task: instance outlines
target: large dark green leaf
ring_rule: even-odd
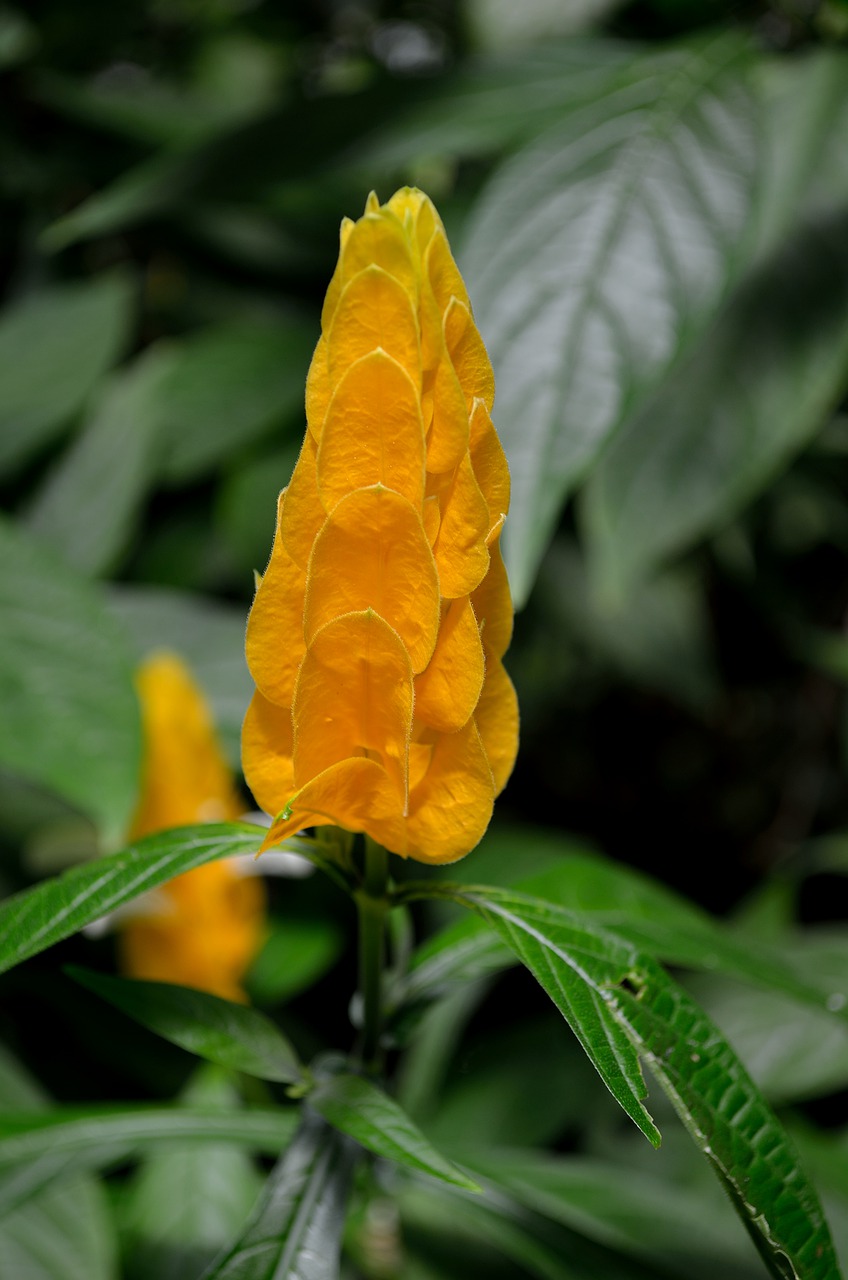
[[[265,833],[264,829],[245,824],[207,824],[181,828],[148,837],[120,852],[76,867],[62,875],[16,895],[0,904],[0,973],[11,968],[172,877],[221,857],[255,853]],[[299,841],[293,847],[309,848],[308,841]]]
[[[208,472],[229,455],[242,449],[287,418],[297,417],[298,433],[302,425],[304,389],[310,357],[317,338],[317,328],[310,320],[292,319],[263,324],[232,323],[197,335],[180,350],[162,389],[160,413],[165,451],[164,468],[166,479],[181,484]],[[283,488],[290,477],[281,475],[278,487]]]
[[[27,512],[27,525],[39,539],[52,545],[72,567],[86,574],[101,574],[113,568],[127,548],[143,503],[154,480],[160,451],[162,388],[174,360],[174,353],[166,347],[154,347],[112,378],[88,424],[51,471]]]
[[[690,1189],[641,1171],[638,1175],[624,1165],[578,1156],[565,1157],[531,1150],[462,1148],[462,1159],[483,1178],[503,1189],[527,1208],[607,1246],[677,1267],[682,1275],[724,1276],[749,1262],[750,1245],[740,1227],[735,1235],[732,1222],[712,1218],[700,1196]]]
[[[533,973],[571,1025],[611,1092],[649,1137],[657,1134],[642,1106],[638,1057],[643,1058],[724,1186],[776,1280],[838,1280],[839,1274],[827,1225],[817,1199],[780,1124],[728,1044],[700,1008],[652,960],[622,940],[547,902],[503,890],[455,886],[451,895],[482,917]]]
[[[818,48],[791,58],[782,57],[764,61],[756,68],[764,102],[763,179],[759,202],[757,246],[762,255],[772,251],[803,214],[828,214],[848,203],[848,159],[843,141],[848,123],[848,58],[843,50]]]
[[[223,1112],[219,1108],[139,1107],[127,1108],[105,1107],[56,1108],[49,1111],[28,1112],[19,1110],[0,1114],[0,1215],[11,1210],[59,1178],[121,1162],[157,1144],[188,1140],[217,1143],[231,1142],[269,1154],[276,1154],[290,1141],[296,1122],[294,1108],[271,1108]]]
[[[718,971],[780,992],[820,1013],[842,1011],[848,1002],[835,970],[815,972],[815,966],[802,967],[800,954],[785,955],[782,951],[750,939],[742,941],[695,906],[635,870],[590,853],[573,852],[564,844],[562,856],[546,870],[525,880],[514,875],[508,883],[589,920],[664,962],[698,970]],[[402,996],[409,1002],[496,971],[514,962],[513,954],[500,938],[474,920],[465,919],[427,941],[415,954]],[[505,838],[515,850],[521,848],[522,833],[516,829]],[[526,837],[532,849],[541,836],[529,830]],[[540,847],[557,848],[556,840]]]
[[[140,761],[140,725],[129,656],[120,629],[111,618],[100,595],[6,521],[0,520],[0,701],[3,707],[3,731],[0,735],[0,763],[27,779],[55,792],[98,822],[106,846],[121,840],[136,802]]]
[[[124,1280],[196,1280],[226,1245],[243,1230],[264,1183],[250,1152],[241,1146],[187,1141],[154,1148],[144,1155],[120,1203],[121,1233],[126,1242]],[[217,1106],[229,1112],[240,1110],[239,1094],[226,1073],[204,1066],[192,1077],[180,1100],[187,1106]]]
[[[612,595],[625,590],[662,561],[718,528],[765,487],[826,421],[848,382],[848,218],[843,214],[807,227],[773,258],[762,264],[730,303],[702,344],[620,431],[589,483],[586,511],[591,554],[600,588]]]
[[[472,1196],[434,1183],[429,1186],[414,1185],[400,1188],[399,1199],[402,1219],[406,1227],[416,1228],[426,1237],[422,1247],[444,1240],[448,1246],[447,1257],[452,1260],[457,1255],[457,1244],[467,1244],[466,1266],[460,1275],[478,1271],[482,1259],[485,1274],[532,1276],[545,1280],[655,1280],[656,1274],[636,1260],[614,1253],[596,1245],[574,1232],[546,1221],[540,1215],[529,1212],[509,1193],[494,1183],[487,1184],[484,1197]],[[494,1271],[498,1256],[507,1258],[519,1270]]]
[[[165,647],[179,653],[189,665],[211,705],[214,722],[226,745],[233,764],[238,765],[241,727],[253,687],[244,656],[245,609],[174,589],[136,585],[122,585],[111,588],[108,598],[110,610],[120,621],[136,661],[141,661],[153,651]],[[273,534],[273,514],[270,522],[268,547]]]
[[[722,1030],[766,1096],[776,1102],[810,1098],[834,1092],[848,1085],[848,1028],[844,1020],[820,1010],[801,1006],[778,992],[753,988],[710,977],[693,977],[686,984],[698,1002]],[[843,977],[848,959],[847,952],[842,961]]]
[[[650,1141],[657,1147],[661,1137],[642,1101],[647,1094],[637,1052],[625,1027],[609,1013],[610,991],[635,965],[638,952],[630,944],[582,917],[535,898],[492,887],[429,884],[408,886],[407,897],[450,898],[473,910],[511,952],[534,973],[563,1014],[613,1096]],[[469,979],[502,963],[502,952],[482,951],[482,961],[472,945],[466,954],[471,956]],[[535,929],[539,922],[555,934],[555,941]],[[417,994],[413,981],[412,993]]]
[[[203,991],[168,983],[122,979],[70,966],[68,972],[84,985],[151,1030],[190,1052],[229,1069],[245,1072],[263,1079],[292,1083],[303,1079],[303,1069],[291,1044],[270,1019],[251,1007],[234,1003]]]
[[[465,1189],[478,1190],[476,1183],[433,1147],[401,1107],[378,1087],[362,1077],[350,1074],[331,1074],[322,1079],[309,1096],[310,1105],[333,1126],[354,1139],[371,1152]]]
[[[337,1280],[340,1248],[350,1182],[356,1161],[356,1146],[313,1113],[307,1112],[295,1140],[270,1176],[266,1189],[250,1224],[237,1244],[206,1272],[205,1280],[283,1280],[284,1276],[299,1280]]]
[[[565,495],[592,462],[602,444],[712,316],[721,295],[741,261],[740,245],[749,223],[757,169],[757,109],[742,69],[746,53],[735,40],[720,38],[696,47],[637,61],[628,80],[568,114],[565,120],[502,166],[483,193],[468,225],[463,263],[479,326],[491,353],[498,384],[496,416],[513,475],[512,507],[505,533],[505,554],[516,601],[525,600]]]
[[[30,295],[8,308],[0,321],[0,385],[3,389],[0,411],[0,472],[15,467],[43,447],[80,407],[93,387],[118,356],[128,334],[132,304],[132,288],[124,275],[113,275],[72,285],[59,286]]]
[[[38,1194],[3,1216],[0,1222],[0,1275],[5,1280],[112,1280],[116,1272],[117,1238],[104,1189],[93,1178],[79,1173],[61,1185],[46,1187]],[[40,1089],[15,1059],[0,1046],[0,1105],[3,1109],[47,1107],[47,1103]]]

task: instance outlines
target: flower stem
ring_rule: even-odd
[[[380,1061],[380,1039],[382,1027],[382,990],[385,916],[389,906],[387,891],[388,871],[388,853],[366,835],[365,840],[365,866],[362,884],[356,896],[359,919],[359,971],[360,991],[363,1007],[363,1034],[361,1056],[366,1070],[373,1072],[379,1069]]]

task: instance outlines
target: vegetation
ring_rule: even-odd
[[[848,12],[844,0],[522,0],[395,0],[297,5],[258,0],[140,0],[126,5],[43,3],[0,9],[2,256],[6,285],[0,319],[0,1191],[0,1280],[271,1280],[451,1280],[462,1278],[833,1280],[848,1268],[848,994],[846,746],[848,487]],[[244,789],[245,820],[233,822],[230,779],[224,809],[140,823],[149,775],[136,673],[157,649],[178,653],[203,692],[232,770],[253,685],[244,658],[245,620],[274,538],[277,495],[290,479],[304,434],[304,387],[339,246],[338,222],[407,184],[425,190],[439,208],[495,372],[494,421],[512,470],[512,501],[501,541],[518,613],[506,663],[522,709],[519,760],[481,845],[451,867],[418,866],[330,828],[294,835],[255,865],[268,868],[266,940],[243,979],[227,969],[216,996],[189,983],[196,945],[170,932],[186,986],[118,977],[127,932],[175,874],[254,854],[264,835]],[[223,770],[201,706],[203,747]],[[261,889],[244,908],[255,929]],[[375,976],[386,922],[386,970]]]

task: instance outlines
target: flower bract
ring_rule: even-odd
[[[278,505],[274,546],[249,617],[246,657],[257,688],[243,730],[243,764],[248,783],[262,808],[277,816],[263,848],[304,827],[331,824],[367,834],[392,852],[432,864],[455,861],[475,846],[488,826],[495,797],[508,780],[517,750],[518,716],[515,693],[501,661],[511,638],[513,610],[498,541],[509,503],[509,472],[490,414],[495,396],[492,369],[440,219],[431,201],[419,191],[403,188],[382,207],[372,194],[362,219],[342,222],[339,260],[324,302],[321,332],[306,387],[307,428],[299,460]]]
[[[265,891],[260,878],[245,875],[226,860],[208,863],[172,880],[138,901],[137,908],[122,924],[119,947],[122,969],[132,977],[190,985],[232,1000],[246,1000],[241,981],[265,937]],[[230,769],[218,743],[206,701],[183,662],[173,654],[161,653],[151,656],[137,672],[136,682],[141,704],[145,744],[142,793],[129,836],[134,840],[167,828],[200,822],[235,820],[243,810]]]

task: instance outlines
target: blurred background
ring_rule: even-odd
[[[303,435],[303,385],[338,247],[338,222],[406,183],[423,187],[441,211],[495,368],[495,418],[514,476],[505,551],[519,613],[508,663],[522,707],[522,750],[486,847],[458,869],[467,880],[515,880],[585,847],[657,878],[705,908],[845,974],[848,895],[845,686],[848,670],[848,3],[844,0],[328,0],[294,4],[271,0],[47,1],[0,8],[0,504],[0,888],[8,893],[86,857],[121,847],[138,797],[141,743],[132,671],[156,647],[179,651],[204,690],[233,767],[250,683],[243,659],[244,618],[273,539],[276,494],[287,482]],[[511,1142],[517,1111],[538,1125],[530,1139],[585,1150],[586,1096],[595,1100],[611,1148],[623,1149],[605,1100],[570,1047],[546,1053],[552,1019],[512,977],[457,1017],[444,1132],[484,1127]],[[116,1044],[111,1014],[58,974],[57,958],[110,965],[111,939],[72,941],[3,978],[0,1036],[58,1098],[171,1097],[187,1080],[186,1056],[128,1024]],[[698,992],[774,1097],[833,1140],[818,1150],[844,1242],[848,1217],[848,1039],[785,1002],[699,978]],[[273,947],[254,976],[253,999],[275,1006],[305,1053],[337,1038],[351,993],[348,906],[313,879],[272,884]],[[534,1117],[528,1099],[552,1096],[561,1070],[578,1082],[558,1114]],[[522,1036],[497,1029],[510,1009]]]

